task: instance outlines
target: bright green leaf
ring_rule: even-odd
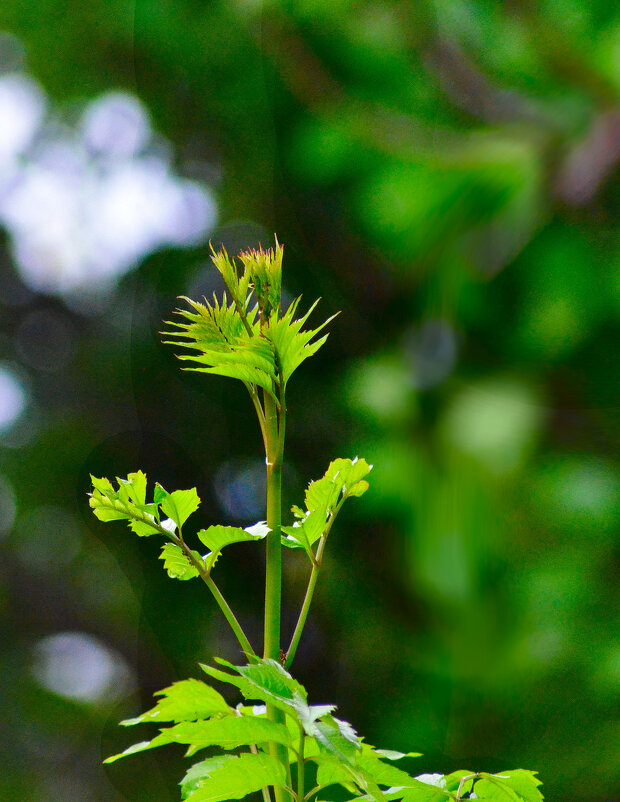
[[[238,527],[218,525],[214,525],[205,530],[201,530],[197,533],[198,537],[205,546],[213,552],[221,551],[226,546],[234,543],[260,540],[264,538],[270,530],[263,521],[253,526],[243,529]]]
[[[181,785],[182,799],[185,800],[189,794],[196,790],[200,785],[202,780],[206,779],[214,770],[221,768],[227,761],[235,759],[236,755],[224,754],[209,758],[195,764],[187,771],[180,784]]]
[[[195,488],[187,490],[180,490],[174,491],[166,496],[161,502],[161,508],[162,512],[175,522],[180,529],[191,514],[197,510],[200,504],[200,499]]]
[[[234,711],[226,702],[220,693],[202,681],[192,678],[174,683],[156,694],[162,697],[153,708],[138,717],[120,722],[124,726],[131,726],[137,724],[149,722],[172,722],[176,723],[204,719],[217,714],[233,715]]]
[[[199,574],[198,570],[190,563],[189,559],[178,545],[170,543],[166,543],[163,547],[159,559],[164,560],[164,567],[170,577],[182,580],[187,580],[197,577]],[[194,556],[201,560],[200,555],[194,551]]]
[[[283,787],[286,782],[286,770],[283,764],[270,755],[260,754],[243,754],[226,762],[219,768],[212,771],[206,779],[202,781],[197,789],[187,797],[187,802],[224,802],[228,800],[239,799],[268,785]]]

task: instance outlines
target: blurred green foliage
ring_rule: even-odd
[[[298,675],[315,700],[337,699],[343,716],[376,744],[426,753],[420,770],[447,772],[461,764],[492,771],[509,764],[539,770],[547,799],[604,802],[620,795],[618,591],[620,504],[617,342],[620,326],[618,206],[620,15],[613,3],[577,0],[500,4],[474,0],[407,2],[337,0],[118,0],[88,3],[4,0],[0,27],[22,40],[29,71],[59,105],[69,109],[111,87],[136,92],[180,157],[216,185],[221,224],[211,238],[230,250],[270,242],[274,230],[286,249],[285,291],[323,299],[323,316],[341,309],[327,346],[303,367],[307,384],[291,385],[286,499],[292,504],[332,453],[362,454],[375,465],[372,491],[340,521],[298,663]],[[40,294],[18,304],[3,292],[0,357],[21,369],[33,398],[32,436],[18,448],[5,436],[0,444],[1,474],[13,489],[17,515],[1,544],[3,737],[0,798],[45,801],[177,800],[180,753],[141,757],[103,769],[101,759],[125,746],[115,722],[150,706],[152,691],[197,672],[196,663],[216,653],[236,659],[236,648],[201,588],[167,582],[151,545],[89,519],[87,478],[143,468],[166,487],[199,487],[205,526],[231,514],[225,500],[254,498],[261,446],[247,399],[217,379],[182,373],[156,335],[181,295],[217,289],[206,247],[155,254],[122,281],[112,302],[97,315],[82,314]],[[77,690],[84,675],[72,640],[49,641],[60,633],[84,633],[108,648],[99,655],[123,667],[115,693],[69,697],[51,689],[48,647],[67,655]],[[28,312],[48,309],[70,326],[75,351],[69,364],[57,372],[21,365],[16,333]],[[246,544],[223,581],[245,627],[259,633],[261,588],[253,544]],[[304,566],[292,560],[285,577],[293,595],[304,593]],[[15,271],[3,246],[0,263],[3,281]],[[91,641],[81,640],[82,653],[99,656]]]

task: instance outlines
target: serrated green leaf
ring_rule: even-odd
[[[146,496],[147,476],[140,470],[136,472],[129,473],[126,480],[120,480],[122,481],[126,481],[130,497],[134,504],[138,506],[144,505],[146,502]]]
[[[300,298],[292,302],[285,313],[279,319],[274,316],[270,319],[265,334],[273,344],[276,355],[282,383],[285,387],[292,374],[303,361],[313,355],[326,341],[327,335],[311,342],[314,338],[335,316],[331,317],[315,329],[306,331],[300,330],[319,301],[314,303],[310,309],[301,319],[293,320]]]
[[[161,534],[155,523],[148,523],[144,521],[136,520],[129,520],[129,526],[133,532],[139,536],[150,536],[158,534]]]
[[[280,743],[287,746],[291,743],[290,734],[285,726],[267,719],[249,716],[228,715],[222,718],[194,721],[184,721],[164,729],[150,741],[144,741],[134,745],[121,753],[108,758],[103,762],[110,763],[129,755],[174,743],[188,745],[187,755],[191,755],[201,749],[211,746],[219,746],[225,749],[233,749],[241,746],[259,744],[266,742]]]
[[[491,802],[540,802],[543,798],[537,786],[541,784],[533,773],[522,770],[516,770],[497,774],[482,773],[481,778],[476,781],[474,790],[479,799]]]
[[[168,494],[161,500],[160,504],[162,512],[175,522],[179,529],[183,526],[188,517],[197,510],[200,504],[200,499],[195,488],[186,490],[177,490]]]
[[[182,799],[185,800],[187,796],[198,788],[203,780],[210,776],[214,771],[222,767],[228,760],[235,759],[235,755],[223,754],[208,758],[193,765],[186,773],[180,783],[181,787]]]
[[[100,478],[94,477],[91,473],[90,478],[94,489],[105,495],[114,495],[114,489],[109,479],[105,478],[106,477]]]
[[[189,745],[188,754],[194,754],[197,750],[210,746],[219,746],[225,749],[232,749],[242,746],[272,742],[290,746],[291,741],[290,734],[284,725],[265,718],[250,716],[233,715],[220,718],[214,718],[204,721],[181,722],[163,731],[162,735],[170,742],[175,742]]]
[[[131,726],[142,723],[155,722],[173,722],[177,723],[205,719],[217,714],[234,715],[235,711],[228,705],[220,693],[202,681],[192,678],[177,682],[155,694],[162,697],[153,708],[138,717],[122,721],[122,726]]]
[[[89,503],[96,517],[103,522],[107,522],[115,520],[127,520],[128,517],[126,513],[119,510],[115,510],[114,508],[105,506],[99,506],[94,498],[90,498]]]
[[[211,772],[207,778],[201,782],[198,788],[187,797],[187,802],[224,802],[228,800],[239,799],[266,786],[272,786],[283,787],[286,782],[286,770],[283,764],[271,756],[260,754],[244,754],[230,760],[219,768]]]
[[[272,345],[261,333],[255,313],[247,313],[246,318],[250,331],[246,327],[233,302],[229,303],[225,297],[221,303],[214,297],[213,304],[204,305],[185,299],[195,310],[194,314],[184,309],[177,313],[189,323],[171,323],[178,331],[166,332],[175,339],[166,342],[188,348],[198,354],[181,354],[180,359],[192,361],[198,367],[187,368],[200,372],[212,373],[239,379],[244,382],[261,386],[272,395],[276,378],[275,359]]]
[[[152,535],[157,533],[156,517],[158,510],[156,504],[145,504],[146,482],[146,477],[142,470],[134,473],[130,473],[126,479],[117,478],[118,487],[116,491],[109,480],[93,478],[93,491],[89,499],[89,504],[97,518],[105,522],[117,520],[126,520],[131,529],[140,535]]]
[[[198,537],[205,546],[213,552],[218,552],[228,545],[240,542],[246,542],[259,540],[265,538],[270,530],[263,521],[245,529],[231,526],[215,525],[211,526],[207,529],[200,530],[197,534]]]
[[[170,577],[182,580],[188,580],[199,576],[198,570],[190,563],[189,558],[185,555],[180,547],[175,544],[167,543],[163,547],[159,559],[164,560],[164,568]],[[200,555],[194,551],[194,556],[201,560]]]

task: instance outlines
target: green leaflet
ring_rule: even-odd
[[[225,802],[226,800],[239,799],[266,786],[271,785],[281,787],[285,785],[286,779],[286,771],[284,765],[271,756],[260,753],[258,754],[244,754],[225,762],[218,768],[211,771],[206,778],[201,781],[196,790],[187,797],[187,802]]]
[[[164,332],[175,339],[164,341],[169,344],[183,346],[199,354],[181,354],[180,359],[191,361],[200,365],[189,369],[233,377],[250,384],[258,385],[273,394],[274,383],[277,379],[273,347],[261,334],[255,311],[246,314],[247,329],[233,301],[229,303],[225,296],[221,304],[214,295],[212,304],[202,304],[184,298],[196,311],[178,310],[177,314],[189,322],[168,322],[180,331]]]
[[[170,519],[175,522],[178,528],[181,529],[188,517],[197,510],[200,504],[200,499],[197,494],[196,488],[185,490],[178,490],[168,493],[159,485],[157,485],[157,496],[162,512]]]
[[[146,493],[146,475],[141,471],[128,474],[126,479],[117,478],[118,490],[114,489],[111,482],[106,478],[98,478],[91,476],[93,491],[89,498],[89,504],[98,519],[105,522],[116,520],[126,520],[134,531],[139,535],[144,536],[158,534],[159,512],[157,504],[147,504],[145,499]]]
[[[211,552],[216,553],[220,551],[228,545],[240,542],[256,541],[265,538],[270,530],[262,520],[254,525],[245,529],[231,526],[215,525],[209,527],[205,530],[201,530],[196,534],[201,541]]]
[[[121,753],[108,758],[103,762],[110,763],[126,756],[173,743],[187,744],[189,755],[209,746],[219,746],[228,750],[247,745],[257,744],[269,741],[286,745],[290,745],[290,734],[285,726],[266,719],[252,716],[241,716],[233,714],[218,718],[213,718],[206,720],[180,722],[162,730],[152,741],[144,741],[134,745]]]
[[[487,800],[491,802],[539,802],[544,799],[538,788],[540,782],[534,773],[523,770],[515,770],[500,773],[495,775],[485,773],[481,773],[480,777],[475,784],[474,790],[480,800]]]
[[[178,545],[170,543],[166,543],[163,547],[159,559],[164,560],[164,568],[170,577],[182,580],[188,580],[199,576],[198,570],[191,564],[189,559]],[[201,562],[202,558],[198,552],[193,552],[194,556]]]
[[[185,800],[189,794],[196,790],[200,786],[201,782],[207,778],[216,770],[222,767],[227,761],[235,759],[235,756],[230,754],[223,754],[214,757],[208,758],[193,765],[186,773],[180,783],[181,787],[182,799]]]
[[[146,503],[147,476],[141,471],[128,474],[126,479],[117,478],[118,489],[116,491],[108,479],[92,477],[93,491],[88,501],[94,513],[101,521],[126,520],[130,528],[140,536],[149,536],[157,534],[175,533],[176,529],[180,529],[188,518],[201,504],[195,488],[168,493],[161,485],[155,484],[153,503]],[[170,558],[170,571],[180,570],[180,560],[173,566],[175,551],[166,551],[165,559]],[[161,512],[166,517],[162,521]]]
[[[217,714],[233,715],[234,711],[226,702],[220,693],[202,681],[191,678],[177,682],[155,694],[163,697],[154,707],[136,718],[125,720],[120,723],[124,726],[131,726],[142,723],[153,722],[176,722],[193,721],[210,717]]]
[[[305,492],[306,512],[295,506],[291,509],[297,519],[293,525],[282,527],[283,536],[282,544],[290,548],[304,548],[312,560],[311,547],[325,533],[330,516],[336,513],[343,501],[350,496],[360,496],[367,490],[369,485],[365,478],[373,467],[363,459],[337,459],[331,462],[326,473],[321,479],[311,482]]]
[[[318,299],[301,319],[294,320],[294,316],[301,298],[297,298],[289,306],[285,313],[279,319],[275,316],[271,317],[266,331],[266,335],[273,345],[276,355],[283,387],[285,387],[292,374],[300,364],[319,350],[326,340],[328,334],[313,342],[312,340],[336,315],[329,318],[314,330],[302,331],[302,327],[318,303]]]

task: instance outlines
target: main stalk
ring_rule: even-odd
[[[266,510],[267,525],[270,529],[266,539],[266,570],[264,624],[264,657],[280,661],[282,561],[281,530],[281,484],[285,418],[282,409],[279,418],[275,400],[265,393],[265,432],[267,489]],[[286,747],[275,743],[270,743],[270,753],[287,766],[287,774],[290,779],[290,769]],[[269,719],[275,722],[284,723],[284,713],[272,706],[267,704],[267,714]],[[286,802],[289,796],[283,788],[274,788],[276,802]]]
[[[264,657],[279,660],[280,656],[281,587],[282,559],[281,534],[281,488],[282,464],[277,411],[275,401],[269,395],[265,399],[267,489],[266,512],[267,525],[270,529],[266,539],[266,577],[264,627]]]

